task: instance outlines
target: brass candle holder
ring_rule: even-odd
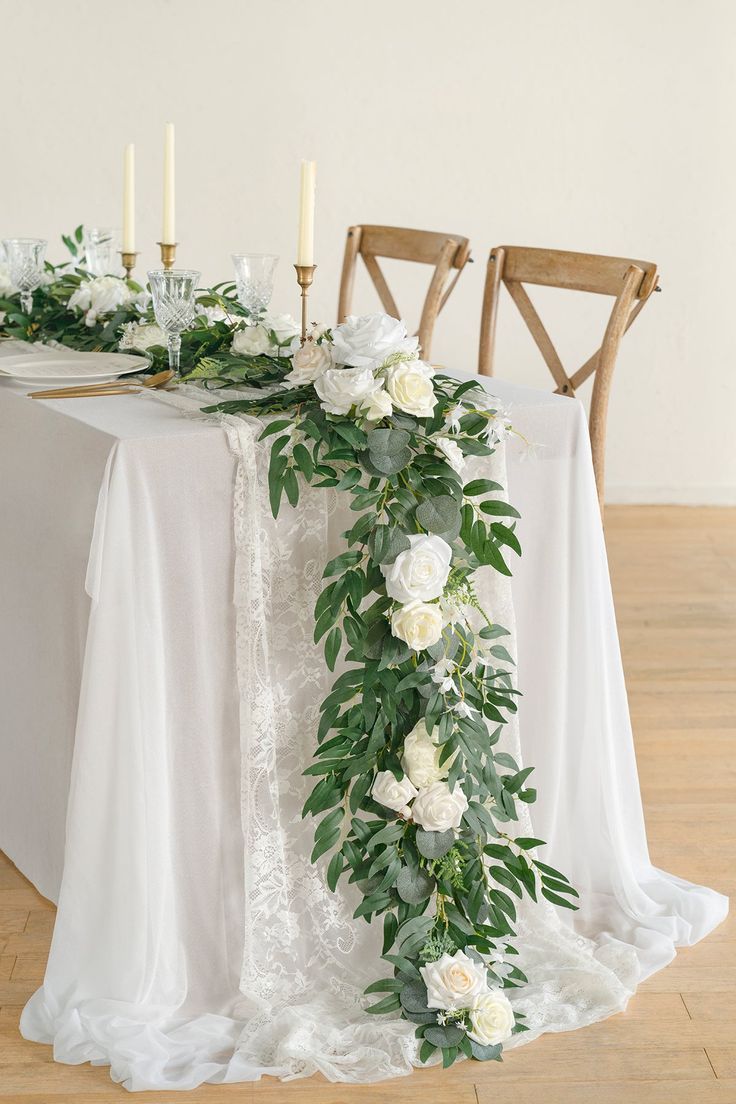
[[[301,289],[301,344],[304,345],[307,339],[308,313],[308,299],[309,289],[313,281],[316,265],[306,265],[294,264],[297,275],[297,281]]]
[[[173,269],[175,262],[177,245],[180,243],[171,243],[157,242],[160,248],[162,265],[165,270]]]
[[[126,273],[126,279],[131,279],[131,274],[135,266],[138,252],[131,252],[123,250],[120,251],[121,261]]]

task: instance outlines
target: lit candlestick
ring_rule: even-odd
[[[163,192],[163,211],[162,244],[172,244],[176,243],[175,226],[175,144],[174,127],[173,123],[167,123],[165,127]]]
[[[122,243],[122,251],[126,253],[135,253],[135,148],[133,143],[125,145],[124,158],[123,204]]]
[[[314,226],[316,162],[312,161],[302,160],[300,174],[299,231],[297,257],[297,264],[301,266],[312,266],[314,262]]]

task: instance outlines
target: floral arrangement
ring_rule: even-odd
[[[418,344],[399,321],[380,314],[347,320],[333,329],[315,326],[302,345],[297,326],[289,316],[249,316],[238,303],[232,285],[221,285],[198,296],[198,315],[181,341],[187,380],[217,391],[219,401],[204,410],[268,417],[261,439],[272,438],[268,479],[272,512],[277,517],[284,498],[295,507],[303,483],[348,493],[356,520],[344,535],[347,548],[324,567],[326,584],[315,606],[315,643],[323,640],[327,666],[333,672],[342,655],[341,670],[321,708],[314,762],[304,773],[317,780],[302,813],[318,818],[312,860],[332,852],[325,876],[333,892],[343,876],[362,893],[355,918],[383,917],[383,958],[391,973],[365,990],[381,998],[367,1010],[375,1014],[399,1014],[416,1025],[422,1062],[439,1052],[446,1067],[462,1056],[480,1060],[498,1059],[510,1034],[526,1030],[505,992],[527,981],[514,960],[515,899],[540,894],[555,905],[573,909],[576,892],[563,874],[534,857],[541,840],[514,835],[518,802],[534,802],[537,793],[527,783],[532,770],[496,748],[504,725],[517,708],[511,657],[501,640],[509,634],[481,608],[473,580],[483,566],[510,576],[505,556],[522,553],[514,527],[518,512],[500,496],[504,488],[487,478],[464,478],[469,458],[488,456],[512,428],[507,414],[476,380],[460,383],[420,360]],[[164,337],[151,316],[150,295],[134,281],[111,276],[93,277],[75,263],[82,230],[65,240],[73,261],[48,270],[28,318],[0,266],[0,334],[80,348],[144,352],[154,370],[165,361]],[[221,398],[230,389],[247,389],[248,397]]]
[[[401,322],[383,315],[350,318],[330,331],[317,326],[303,345],[261,323],[235,334],[230,351],[202,360],[189,376],[211,388],[248,387],[264,394],[218,402],[205,410],[270,417],[260,439],[272,437],[268,483],[274,517],[285,498],[294,507],[303,482],[348,493],[356,520],[344,535],[347,549],[325,566],[326,585],[315,606],[315,642],[323,640],[327,666],[334,671],[342,653],[344,667],[322,705],[314,763],[304,772],[317,780],[302,812],[317,818],[313,862],[332,851],[326,878],[333,891],[343,875],[361,891],[355,918],[383,917],[383,958],[393,972],[365,990],[382,996],[367,1010],[375,1014],[399,1014],[415,1024],[423,1062],[439,1051],[446,1067],[462,1056],[483,1060],[499,1058],[504,1040],[526,1028],[504,992],[527,980],[514,960],[515,898],[542,896],[568,909],[577,894],[563,875],[531,854],[543,841],[513,834],[518,802],[532,802],[537,794],[527,784],[532,767],[521,768],[508,753],[494,750],[509,714],[517,712],[511,657],[501,641],[508,633],[482,610],[473,580],[484,565],[509,576],[504,554],[521,552],[515,529],[516,509],[499,497],[503,487],[485,478],[464,479],[468,458],[488,456],[511,428],[508,416],[475,380],[461,384],[421,361],[417,344]]]

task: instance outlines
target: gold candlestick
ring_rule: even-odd
[[[130,252],[122,250],[124,251],[120,251],[121,261],[126,273],[126,279],[131,279],[131,274],[135,266],[138,252]]]
[[[297,275],[297,281],[301,289],[301,343],[302,345],[307,341],[308,309],[308,299],[309,289],[313,281],[316,265],[304,265],[294,264]]]
[[[176,257],[176,250],[178,243],[171,243],[157,242],[160,248],[162,265],[165,270],[173,269]]]

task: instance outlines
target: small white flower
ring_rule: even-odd
[[[335,414],[349,414],[353,407],[361,404],[371,393],[381,388],[380,382],[376,381],[371,370],[366,368],[354,367],[350,368],[334,368],[326,370],[315,382],[315,390],[322,401],[321,406],[325,411]]]
[[[418,791],[407,776],[397,780],[391,771],[386,770],[377,773],[372,786],[372,796],[380,804],[394,811],[409,815],[410,811],[408,803],[417,795]]]
[[[375,370],[387,361],[389,357],[401,353],[409,356],[415,355],[418,347],[418,338],[408,338],[404,323],[385,314],[378,313],[365,316],[348,316],[345,321],[334,328],[332,332],[335,359],[336,363]]]
[[[332,366],[332,355],[328,344],[318,344],[313,341],[308,341],[295,352],[292,361],[291,372],[284,378],[283,383],[287,388],[291,388],[313,383],[328,369]]]
[[[448,657],[444,657],[435,664],[432,670],[431,676],[434,682],[440,682],[452,672],[454,672],[456,666],[453,660],[449,659]]]
[[[448,463],[458,474],[462,474],[466,465],[466,459],[460,448],[456,442],[447,437],[435,438],[435,444],[439,450],[443,453]]]
[[[459,716],[465,718],[472,716],[472,710],[463,699],[453,706],[453,711]]]
[[[456,433],[460,432],[461,427],[460,423],[460,419],[462,411],[460,406],[456,406],[449,408],[446,412],[444,422],[444,428],[447,432]]]
[[[443,592],[449,575],[453,549],[441,537],[431,534],[413,534],[409,536],[410,547],[400,553],[392,564],[380,566],[386,581],[386,590],[389,596],[403,604],[417,599],[427,602],[439,597]]]
[[[488,993],[487,979],[485,966],[466,955],[464,951],[458,949],[453,956],[445,952],[439,960],[420,967],[420,972],[427,987],[427,1007],[451,1011],[471,1007]]]
[[[481,1045],[487,1046],[501,1044],[511,1036],[514,1025],[514,1013],[510,1002],[501,989],[494,989],[484,993],[479,993],[472,1004],[470,1018],[472,1030],[468,1031],[469,1038]]]
[[[379,386],[376,390],[372,391],[360,405],[359,412],[368,421],[378,421],[393,414],[393,405],[390,396],[383,386]]]
[[[468,800],[458,785],[452,792],[445,781],[437,781],[425,789],[421,789],[412,807],[412,819],[425,830],[442,832],[451,829],[460,828],[463,814],[468,809]]]
[[[424,418],[431,416],[437,401],[432,380],[434,372],[430,365],[418,360],[411,360],[397,363],[386,369],[386,387],[395,406],[400,410],[417,417]]]
[[[268,353],[271,348],[271,342],[267,331],[263,325],[248,326],[234,333],[232,343],[232,352],[237,355],[244,356],[256,356]]]
[[[438,642],[441,637],[443,625],[441,611],[437,605],[429,604],[417,600],[396,608],[391,618],[391,630],[393,635],[406,643],[415,651],[421,651]]]

